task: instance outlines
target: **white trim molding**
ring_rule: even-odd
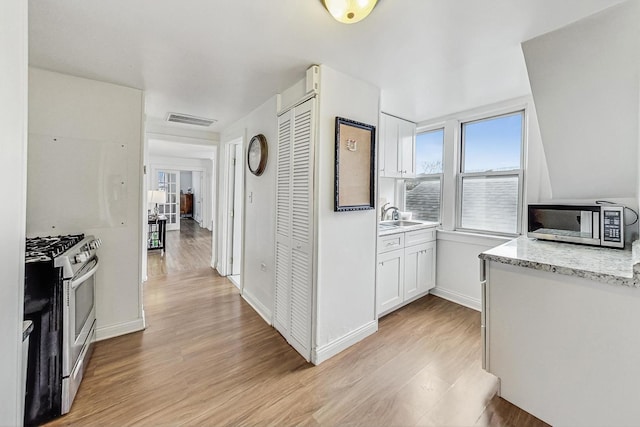
[[[245,288],[242,293],[243,298],[263,319],[267,324],[271,326],[273,325],[272,320],[272,311],[259,301],[259,299],[254,296]]]
[[[472,298],[457,292],[437,287],[430,290],[430,294],[440,297],[447,300],[458,304],[472,309],[477,311],[481,311],[481,301],[478,299]]]
[[[145,330],[146,327],[144,317],[131,321],[108,326],[97,328],[96,333],[96,341],[100,341],[128,334]]]
[[[315,348],[312,353],[312,362],[314,365],[318,365],[344,350],[376,332],[378,329],[378,320],[374,320],[357,329],[325,345]]]

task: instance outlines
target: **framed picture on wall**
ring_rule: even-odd
[[[353,211],[374,209],[375,157],[375,126],[366,124],[340,117],[336,117],[335,124],[335,200],[334,211]]]

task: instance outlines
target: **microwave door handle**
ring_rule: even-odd
[[[71,289],[73,290],[80,286],[83,282],[91,276],[97,271],[99,265],[99,261],[96,257],[95,261],[95,265],[86,273],[77,278],[73,279],[71,282]]]
[[[593,223],[592,234],[594,239],[600,240],[600,226],[601,228],[600,219],[600,212],[593,212]]]

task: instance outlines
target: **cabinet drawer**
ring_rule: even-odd
[[[423,229],[409,232],[405,233],[405,246],[410,246],[414,245],[428,242],[436,240],[436,228],[430,228],[428,229]]]
[[[378,242],[378,253],[382,253],[390,251],[404,248],[405,233],[396,234],[379,237]]]

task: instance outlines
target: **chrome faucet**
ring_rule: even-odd
[[[388,211],[393,210],[392,216],[392,220],[398,220],[399,218],[399,213],[398,208],[394,206],[386,207],[386,206],[391,204],[389,203],[385,203],[381,208],[381,221],[384,221],[386,215]]]

